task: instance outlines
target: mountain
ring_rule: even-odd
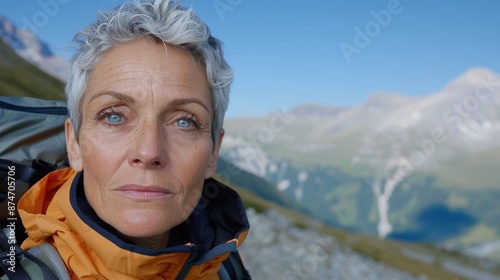
[[[18,54],[2,41],[0,39],[0,95],[9,96],[22,96],[61,100],[64,99],[64,84],[58,79],[46,73],[21,57]]]
[[[46,72],[62,81],[66,81],[66,75],[69,69],[69,62],[62,57],[54,54],[50,49],[47,44],[39,40],[34,33],[26,29],[20,28],[17,27],[4,17],[0,16],[0,40],[10,46],[17,54]]]
[[[500,240],[500,206],[497,202],[500,198],[500,143],[496,140],[500,134],[500,75],[487,69],[478,68],[468,70],[439,91],[419,98],[408,98],[392,93],[377,92],[359,106],[352,108],[340,108],[309,104],[284,112],[275,112],[263,118],[240,118],[225,120],[226,134],[221,152],[223,157],[239,167],[261,177],[329,224],[362,233],[388,238],[427,242],[471,252],[471,248],[483,245],[491,249],[481,250],[483,256],[500,260],[499,246],[487,246]]]

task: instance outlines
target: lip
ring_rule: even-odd
[[[117,192],[126,197],[137,200],[152,200],[165,198],[173,196],[173,192],[172,192],[166,188],[158,186],[154,186],[132,185],[124,185],[116,189]]]

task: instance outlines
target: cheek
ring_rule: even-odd
[[[101,130],[95,129],[88,129],[80,133],[80,145],[83,154],[83,158],[88,160],[87,165],[90,163],[93,165],[102,163],[102,161],[111,162],[113,158],[117,158],[127,145],[130,145],[130,139],[128,139],[122,135],[107,133]]]
[[[123,158],[119,143],[109,141],[104,138],[106,137],[92,137],[89,132],[88,136],[81,137],[80,146],[82,151],[83,167],[85,177],[87,182],[92,181],[96,188],[99,186],[105,186],[117,171],[121,165],[121,161]],[[113,145],[108,144],[113,143]]]
[[[185,194],[184,199],[177,201],[177,205],[173,209],[169,209],[164,213],[167,215],[166,219],[174,219],[178,221],[176,222],[181,222],[185,220],[194,212],[196,207],[200,201],[203,185],[201,181],[197,186],[189,189]]]
[[[211,157],[211,150],[212,152],[211,144],[205,143],[200,144],[202,145],[192,146],[182,150],[177,158],[183,157],[183,162],[182,166],[185,168],[179,172],[183,172],[183,177],[188,179],[193,178],[198,178],[198,180],[201,175],[204,178],[205,171],[207,170]]]
[[[211,157],[211,141],[209,145],[205,144],[201,145],[192,146],[188,148],[179,150],[174,157],[175,161],[170,164],[176,171],[176,176],[182,183],[184,195],[184,201],[189,205],[193,207],[195,206],[200,196],[205,176]]]

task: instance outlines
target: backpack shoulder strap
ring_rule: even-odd
[[[251,280],[249,273],[245,268],[241,259],[238,252],[231,252],[229,256],[222,264],[220,269],[218,273],[221,280]]]
[[[0,255],[1,261],[1,266],[5,274],[0,279],[3,280],[31,280],[35,279],[48,280],[70,280],[69,274],[61,258],[53,246],[47,243],[43,243],[38,246],[31,248],[26,251],[22,250],[16,243],[10,242],[13,239],[6,236],[12,236],[4,232],[12,229],[6,229],[0,230],[0,237],[1,251]]]
[[[54,275],[54,279],[63,280],[70,280],[69,274],[67,269],[62,259],[57,251],[53,246],[48,243],[44,242],[37,246],[29,249],[26,252],[28,256],[25,260],[21,261],[21,265],[24,265],[23,261],[27,260],[30,262],[25,265],[25,267],[29,267],[29,265],[35,265],[39,267],[45,266],[51,270]],[[26,269],[29,271],[31,269]],[[44,278],[47,280],[48,278]]]

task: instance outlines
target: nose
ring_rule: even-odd
[[[152,123],[144,124],[138,129],[137,129],[134,141],[130,143],[131,147],[131,151],[129,155],[128,161],[131,166],[149,169],[160,168],[165,166],[167,160],[166,147],[165,148],[166,143],[161,130],[156,124]]]

